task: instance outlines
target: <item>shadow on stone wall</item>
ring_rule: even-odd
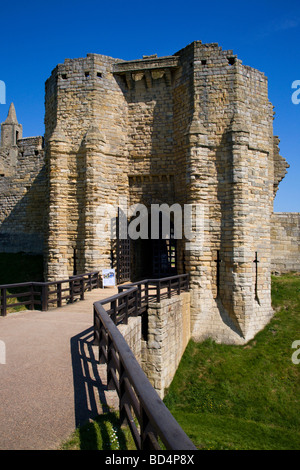
[[[10,180],[2,197],[2,210],[6,208],[9,215],[5,217],[0,227],[0,252],[5,253],[15,253],[22,252],[30,254],[43,254],[46,220],[46,200],[47,194],[45,172],[45,166],[33,181],[26,184],[14,180]],[[24,186],[26,187],[26,191],[23,196]]]

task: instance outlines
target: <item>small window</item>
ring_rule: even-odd
[[[89,77],[90,75],[90,74],[87,70],[85,73],[85,77]]]
[[[61,75],[62,79],[66,80],[67,78],[67,74],[63,74]]]
[[[101,72],[97,72],[97,76],[98,78],[102,78],[102,73]]]
[[[39,155],[39,151],[37,150],[34,151],[35,155],[35,156]]]
[[[228,61],[229,65],[234,65],[235,63],[235,57],[228,57]]]
[[[208,64],[207,63],[207,62],[204,58],[202,61],[201,59],[201,64],[204,65]]]

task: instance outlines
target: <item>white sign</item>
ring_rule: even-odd
[[[116,285],[115,276],[115,269],[103,269],[102,272],[103,287],[108,286],[114,286]]]

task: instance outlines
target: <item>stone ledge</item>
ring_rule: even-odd
[[[141,59],[119,63],[113,66],[113,73],[118,74],[122,73],[140,71],[167,68],[177,68],[179,65],[179,57],[171,56],[164,56],[166,57]]]

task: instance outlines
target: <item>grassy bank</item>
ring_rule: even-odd
[[[292,363],[292,343],[296,340],[300,340],[300,276],[289,274],[279,277],[272,277],[272,302],[276,312],[272,321],[245,346],[237,346],[219,345],[210,340],[197,344],[191,341],[188,346],[164,401],[174,416],[199,449],[300,449],[300,405],[299,401],[300,377],[300,365]]]
[[[61,450],[136,450],[135,445],[132,437],[129,428],[119,426],[119,421],[118,412],[111,411],[99,416],[87,424],[76,429],[70,439],[61,445]]]

